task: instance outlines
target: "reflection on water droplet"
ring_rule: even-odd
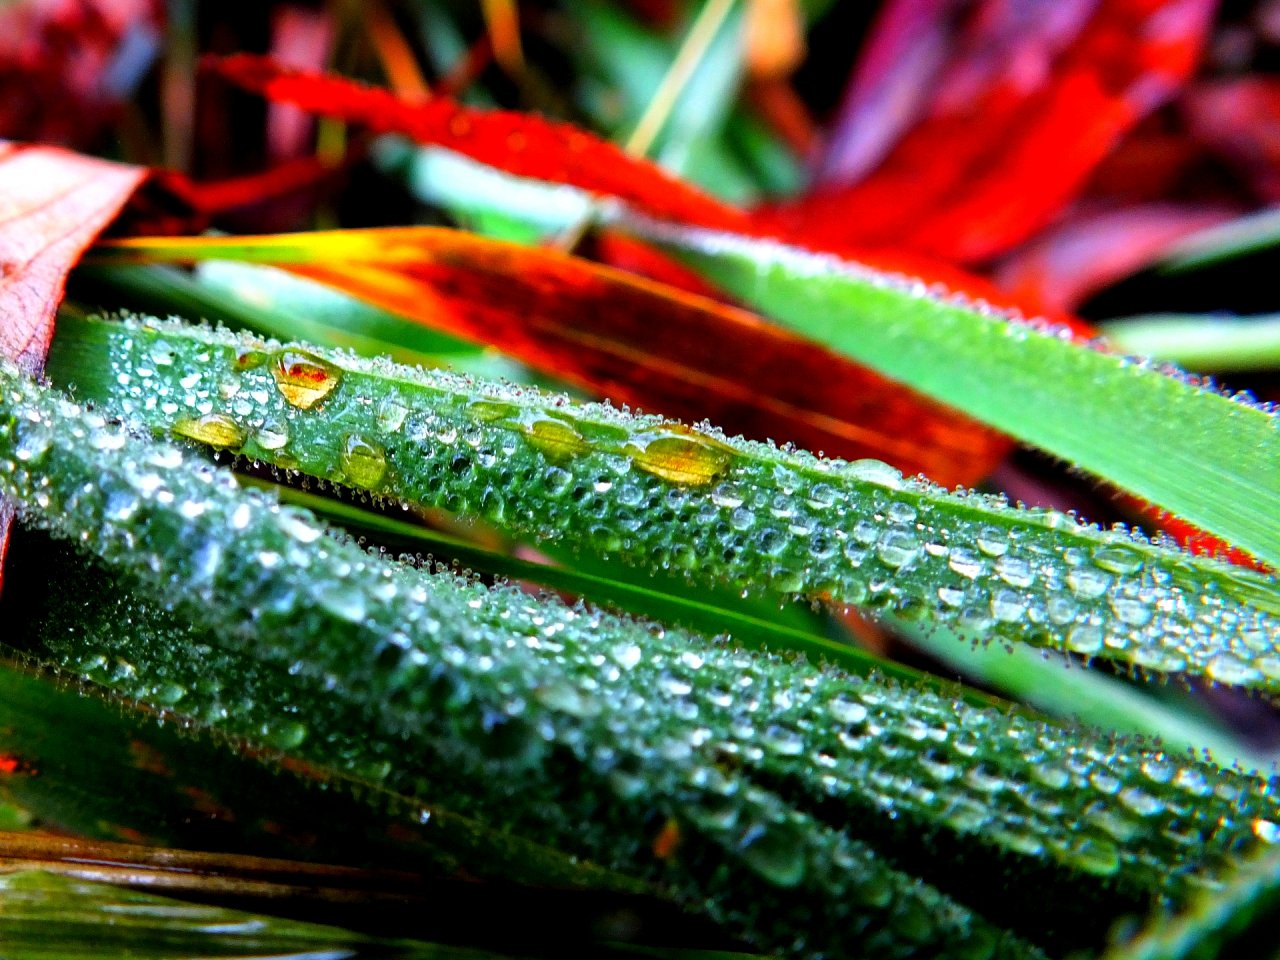
[[[849,462],[845,469],[845,474],[853,479],[873,484],[894,490],[901,489],[904,481],[901,472],[883,461],[868,458]]]
[[[287,349],[277,352],[271,365],[271,373],[281,393],[289,404],[301,409],[310,409],[331,394],[340,382],[342,372],[339,368],[316,356],[300,350]]]
[[[240,446],[245,440],[246,432],[235,420],[223,414],[211,413],[198,418],[178,420],[173,426],[172,431],[175,435],[199,442],[218,449],[222,449]]]
[[[269,451],[275,451],[283,449],[289,442],[289,434],[287,428],[283,423],[267,422],[256,433],[255,440],[262,449]]]
[[[368,489],[376,487],[382,479],[386,471],[387,464],[385,455],[382,449],[356,434],[351,434],[346,440],[341,452],[341,456],[344,473],[351,484]]]
[[[1252,829],[1256,837],[1265,843],[1270,844],[1280,843],[1280,826],[1271,821],[1259,818],[1252,821]]]
[[[733,461],[733,453],[730,448],[690,431],[686,434],[667,433],[646,435],[628,440],[623,448],[637,468],[667,481],[684,486],[704,486],[713,483],[726,473]]]
[[[1212,658],[1206,665],[1206,673],[1212,679],[1223,684],[1234,685],[1241,685],[1255,682],[1261,678],[1261,672],[1243,660],[1229,653],[1223,653]]]

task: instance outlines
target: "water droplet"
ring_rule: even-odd
[[[265,352],[257,350],[247,350],[237,354],[234,364],[237,370],[243,371],[253,369],[261,366],[267,361],[268,357]]]
[[[1073,625],[1067,632],[1065,643],[1068,649],[1078,653],[1088,655],[1096,653],[1102,649],[1104,638],[1104,632],[1099,625],[1091,623],[1079,623]]]
[[[546,707],[554,711],[584,718],[597,715],[601,709],[601,705],[596,699],[585,694],[568,681],[556,680],[538,687],[534,691],[535,698]]]
[[[585,454],[590,448],[588,443],[574,426],[563,421],[547,418],[536,418],[522,425],[531,444],[546,457],[554,461],[562,461]]]
[[[949,568],[956,573],[969,579],[974,579],[982,573],[985,567],[985,562],[973,551],[960,547],[955,547],[951,551],[948,561]]]
[[[218,413],[211,413],[197,418],[182,419],[173,424],[172,431],[175,435],[196,441],[218,449],[237,447],[243,444],[247,432],[231,417]]]
[[[271,365],[271,372],[279,390],[288,403],[300,409],[310,409],[330,395],[339,384],[342,374],[339,368],[314,355],[300,350],[286,349],[277,353]]]
[[[403,425],[408,414],[408,408],[391,398],[386,398],[379,404],[376,415],[375,420],[379,430],[384,433],[394,433],[399,431]]]
[[[1252,821],[1252,828],[1253,832],[1258,839],[1265,843],[1270,844],[1280,843],[1280,825],[1268,820],[1259,818]]]
[[[1254,682],[1261,678],[1261,672],[1243,660],[1229,653],[1222,653],[1210,659],[1204,669],[1210,678],[1218,682],[1229,685],[1242,685]]]
[[[624,448],[637,468],[660,478],[683,486],[704,486],[715,482],[727,472],[733,461],[732,448],[690,431],[686,434],[672,433],[650,434],[628,440]]]
[[[860,724],[865,721],[868,715],[868,710],[861,702],[840,696],[838,696],[827,702],[827,709],[830,714],[837,722],[852,725]]]
[[[378,485],[386,472],[387,464],[385,455],[381,448],[355,433],[347,437],[341,452],[341,457],[344,473],[351,484],[371,490]]]
[[[743,859],[747,866],[778,887],[794,887],[800,883],[805,873],[804,842],[790,827],[780,824],[758,825],[749,828],[740,841]]]
[[[986,526],[976,534],[975,541],[980,551],[988,556],[995,557],[1000,557],[1007,553],[1009,545],[1009,535],[1007,531],[994,526]]]
[[[289,438],[287,426],[282,423],[267,422],[255,433],[255,441],[263,450],[275,452],[282,449],[288,444]]]
[[[261,731],[267,744],[281,750],[288,750],[296,748],[304,742],[308,734],[308,729],[303,723],[296,721],[289,721],[268,726],[264,726]]]
[[[1103,545],[1094,550],[1092,557],[1094,565],[1109,572],[1119,574],[1132,574],[1138,572],[1143,567],[1143,558],[1136,550],[1118,545]]]
[[[1025,559],[1020,557],[1005,555],[997,559],[994,564],[994,571],[1004,582],[1013,587],[1020,588],[1027,588],[1034,582],[1035,574],[1031,564]]]
[[[877,543],[876,554],[883,563],[892,568],[896,569],[906,566],[919,553],[920,545],[918,538],[904,530],[898,529],[889,529],[882,534]]]
[[[1091,567],[1077,567],[1072,569],[1067,573],[1066,580],[1068,585],[1075,594],[1083,599],[1093,599],[1102,595],[1107,589],[1111,582],[1111,577],[1101,570]]]
[[[903,478],[901,472],[883,461],[872,459],[861,459],[848,463],[844,471],[846,475],[856,480],[877,485],[893,490],[901,489],[903,485]]]

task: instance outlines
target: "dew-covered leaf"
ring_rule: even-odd
[[[1021,642],[1121,660],[1152,671],[1201,673],[1221,682],[1280,691],[1280,665],[1267,640],[1280,626],[1280,594],[1270,578],[1120,533],[1097,530],[1053,511],[1016,509],[995,498],[946,491],[873,460],[829,460],[597,404],[576,404],[561,396],[473,380],[170,323],[66,321],[51,358],[58,380],[154,432],[226,451],[372,495],[478,517],[518,536],[669,573],[697,585],[719,585],[767,597],[830,600],[954,627],[969,639]]]
[[[663,886],[765,949],[851,956],[1042,956],[1025,938],[1062,950],[1095,942],[1112,917],[1158,895],[1181,898],[1201,885],[1200,871],[1219,868],[1240,846],[1275,829],[1276,803],[1268,782],[1145,746],[962,703],[930,691],[746,652],[689,635],[398,564],[328,534],[313,517],[236,486],[230,476],[165,445],[125,437],[119,429],[5,370],[0,399],[0,455],[31,450],[27,470],[0,480],[26,520],[76,542],[82,529],[99,531],[84,543],[113,573],[174,598],[174,611],[236,654],[341,691],[399,733],[398,742],[450,764],[450,790],[472,791],[474,815],[500,817],[514,833],[534,829],[545,842]]]
[[[848,261],[730,234],[685,229],[627,217],[627,228],[676,252],[710,278],[782,324],[1144,498],[1274,565],[1280,565],[1280,437],[1273,412],[1165,368],[1076,342],[1066,331],[1017,321],[982,304]]]

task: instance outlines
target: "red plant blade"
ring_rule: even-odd
[[[26,146],[0,141],[0,354],[34,375],[41,372],[53,331],[54,316],[63,295],[67,275],[84,250],[117,213],[147,173],[143,170],[82,156],[59,148]],[[13,513],[8,508],[0,504],[0,577]]]
[[[1239,212],[1225,206],[1155,203],[1130,206],[1115,210],[1093,205],[1091,209],[1082,209],[1004,259],[995,272],[1001,287],[1028,309],[1044,312],[1068,312],[1077,309],[1090,295],[1157,260],[1176,240],[1232,219]]]
[[[976,8],[966,40],[943,73],[927,115],[902,139],[873,174],[849,188],[821,191],[801,200],[761,210],[759,222],[788,233],[804,229],[809,245],[900,246],[956,262],[979,263],[1013,246],[1044,225],[1078,193],[1093,170],[1127,130],[1180,86],[1197,62],[1214,6],[1213,0],[1102,0],[1098,4],[1066,3],[1007,4],[989,0]]]
[[[437,144],[519,176],[570,184],[599,195],[617,197],[655,216],[712,227],[741,228],[746,224],[746,215],[666,173],[652,163],[633,158],[614,145],[574,127],[515,112],[475,110],[443,97],[417,104],[405,102],[389,92],[339,78],[290,70],[265,57],[239,55],[205,59],[210,69],[248,90],[258,92],[275,102],[292,103],[308,111],[365,125],[377,132],[398,132],[421,143]]]
[[[733,433],[795,442],[807,448],[850,458],[877,457],[948,484],[970,484],[986,474],[1007,448],[1007,440],[742,309],[552,251],[522,247],[441,228],[400,228],[258,237],[120,241],[112,247],[126,257],[154,260],[238,259],[269,263],[333,286],[359,298],[467,338],[493,344],[529,364],[621,402],[695,421],[707,418]]]
[[[1222,156],[1242,174],[1260,200],[1272,204],[1280,202],[1280,80],[1273,76],[1250,76],[1242,78],[1202,84],[1188,91],[1182,105],[1187,124],[1195,138]]]

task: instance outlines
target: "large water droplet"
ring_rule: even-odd
[[[287,349],[278,352],[273,359],[270,370],[280,392],[290,404],[301,409],[310,409],[331,394],[341,380],[341,369],[314,355],[300,350]]]
[[[628,440],[624,448],[637,468],[675,484],[686,486],[704,486],[715,482],[727,472],[733,461],[733,451],[729,447],[691,431],[685,434],[675,433],[652,434]]]
[[[743,835],[741,842],[742,857],[747,866],[775,885],[781,887],[794,887],[802,881],[805,873],[804,843],[790,827],[780,824],[756,824]]]
[[[524,425],[524,430],[531,444],[546,457],[554,461],[566,460],[586,453],[590,448],[588,443],[577,429],[569,423],[549,418],[540,417],[531,420]]]
[[[341,452],[341,457],[344,473],[351,484],[371,490],[378,485],[386,472],[387,464],[385,455],[381,448],[358,435],[353,434],[347,437]]]
[[[175,435],[199,442],[218,449],[237,447],[243,444],[247,432],[231,417],[218,413],[211,413],[197,418],[182,419],[173,424],[172,431]]]

